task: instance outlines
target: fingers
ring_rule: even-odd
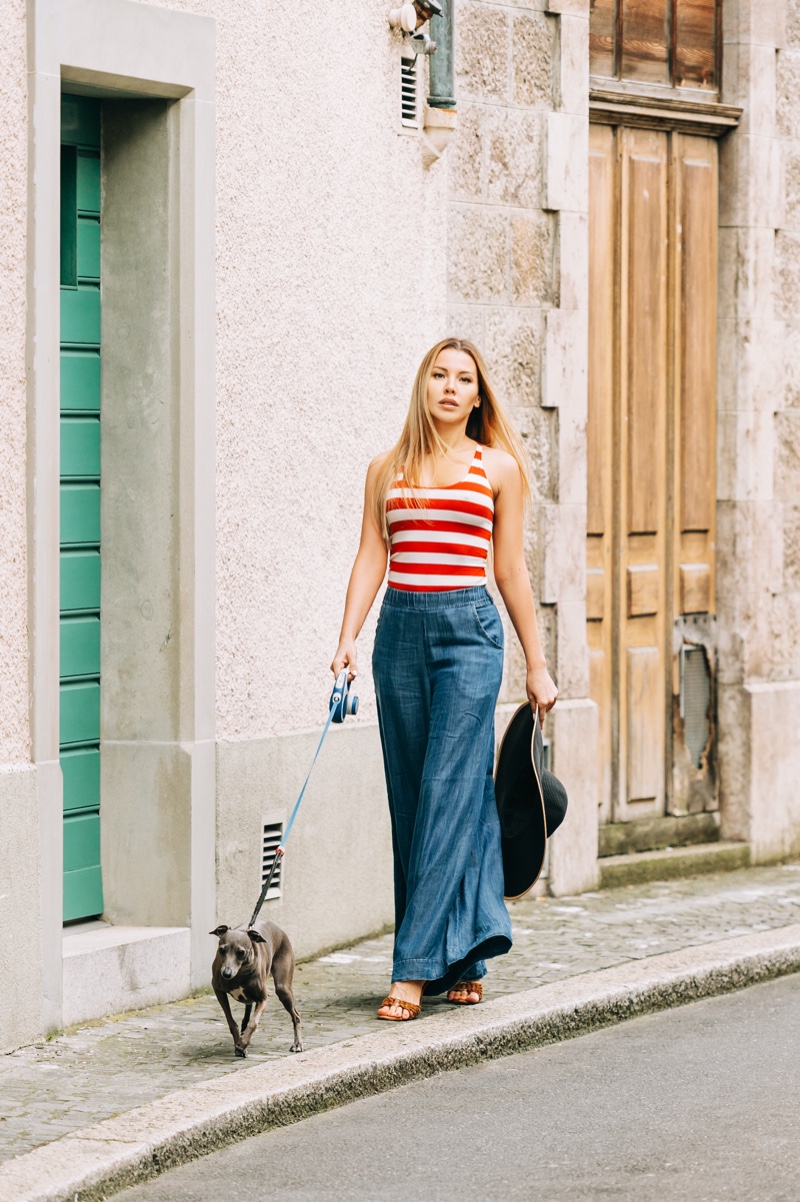
[[[356,655],[353,651],[339,651],[335,656],[330,666],[332,673],[337,677],[346,666],[348,670],[348,681],[352,681],[358,674]]]

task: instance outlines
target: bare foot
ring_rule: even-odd
[[[421,998],[425,981],[392,982],[388,996],[398,1002],[408,1001],[416,1009],[421,1003]],[[378,1017],[401,1020],[407,1020],[413,1018],[413,1011],[401,1005],[382,1005],[378,1010]]]
[[[473,1005],[479,1003],[482,998],[482,986],[480,982],[474,982],[460,981],[447,993],[447,1000],[453,1003],[465,1005]]]

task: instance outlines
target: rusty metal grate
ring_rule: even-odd
[[[711,729],[711,677],[707,655],[703,647],[685,645],[681,648],[680,667],[680,714],[684,728],[684,738],[693,766],[698,770],[701,766],[702,756],[708,743]]]

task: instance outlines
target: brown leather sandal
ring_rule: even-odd
[[[384,1015],[378,1013],[377,1016],[381,1020],[402,1022],[414,1019],[421,1013],[421,1005],[416,1004],[403,999],[399,999],[389,996],[384,999],[380,1005],[379,1010],[385,1007],[398,1007],[408,1011],[408,1017]]]
[[[462,980],[457,982],[448,992],[448,999],[452,1004],[463,1005],[474,1005],[479,1003],[466,1000],[458,1000],[450,998],[449,994],[456,991],[460,992],[473,993],[478,994],[478,1002],[483,998],[483,991],[482,982],[478,981],[468,981]]]

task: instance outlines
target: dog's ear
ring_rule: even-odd
[[[257,929],[253,928],[249,928],[247,933],[253,943],[265,943],[266,941]]]
[[[209,933],[219,938],[223,936],[230,928],[226,925],[221,925]]]

